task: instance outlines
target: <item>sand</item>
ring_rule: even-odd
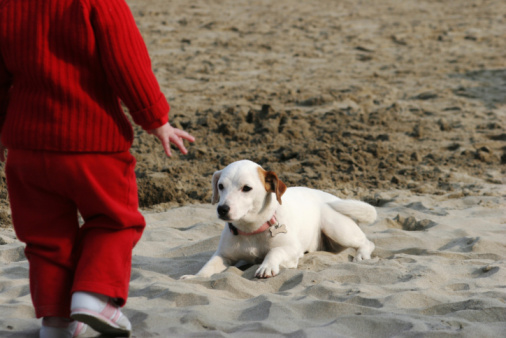
[[[502,1],[305,1],[197,1],[127,0],[152,56],[154,71],[171,105],[171,121],[198,137],[189,154],[166,159],[157,141],[137,128],[132,153],[136,156],[140,203],[149,226],[134,252],[130,297],[124,311],[134,324],[134,337],[236,337],[280,336],[299,337],[501,337],[506,330],[506,6]],[[218,220],[210,203],[212,172],[245,157],[277,173],[290,186],[303,185],[328,191],[344,198],[358,198],[377,206],[379,220],[361,228],[377,246],[370,261],[351,263],[351,249],[337,255],[320,251],[305,256],[297,269],[285,269],[274,278],[259,281],[253,277],[256,267],[232,268],[208,278],[177,280],[182,275],[196,273],[216,249],[224,224]],[[28,287],[28,264],[12,229],[3,169],[0,194],[0,337],[36,337],[40,321],[34,318]],[[87,337],[97,336],[91,329]]]

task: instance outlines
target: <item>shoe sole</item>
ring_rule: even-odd
[[[107,318],[97,313],[92,312],[76,311],[71,314],[71,318],[78,321],[86,324],[92,328],[96,331],[110,336],[117,337],[130,337],[131,330],[126,329],[119,326],[115,323]]]

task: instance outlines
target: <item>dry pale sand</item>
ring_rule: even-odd
[[[156,76],[172,106],[171,121],[198,136],[188,155],[164,159],[159,143],[138,129],[132,152],[138,160],[137,173],[142,210],[149,224],[134,253],[130,297],[125,310],[134,325],[134,337],[253,337],[266,336],[313,337],[506,337],[506,6],[502,0],[439,1],[269,0],[127,0],[150,51]],[[223,224],[217,220],[210,202],[212,172],[240,158],[249,158],[274,171],[290,186],[303,185],[326,190],[344,198],[359,198],[377,206],[379,217],[375,223],[362,229],[377,246],[371,261],[350,263],[350,249],[337,255],[321,252],[305,255],[297,269],[282,270],[278,276],[263,281],[252,278],[256,267],[232,268],[211,277],[180,281],[180,275],[196,273],[216,249]],[[35,319],[29,295],[27,261],[11,227],[3,170],[0,179],[0,337],[36,337],[40,321]],[[91,329],[86,336],[96,336]]]
[[[195,273],[207,260],[216,248],[223,224],[215,219],[213,206],[204,204],[182,207],[159,213],[145,213],[149,225],[143,238],[134,251],[130,298],[125,311],[133,323],[135,337],[228,337],[288,336],[293,337],[447,337],[501,337],[506,331],[506,258],[504,197],[470,197],[454,199],[443,196],[413,196],[402,191],[393,191],[376,196],[385,203],[377,208],[379,215],[377,223],[363,228],[377,248],[371,260],[358,263],[350,262],[351,249],[337,255],[323,252],[308,254],[302,259],[297,269],[286,269],[274,278],[259,281],[253,277],[256,265],[242,269],[234,267],[208,278],[179,281],[181,275]],[[22,253],[23,245],[15,240],[12,232],[3,231],[0,249],[0,336],[5,337],[35,336],[39,323],[33,316],[28,287],[28,265]]]

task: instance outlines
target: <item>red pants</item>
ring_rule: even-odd
[[[25,253],[30,265],[30,289],[37,317],[56,316],[69,318],[71,294],[76,291],[94,292],[118,299],[123,306],[127,299],[133,248],[140,238],[145,226],[144,218],[138,210],[137,188],[134,170],[135,159],[129,152],[106,154],[87,153],[83,154],[20,150],[9,150],[6,167],[7,182],[15,231],[19,239],[26,243]],[[78,210],[85,223],[80,228],[78,220]]]

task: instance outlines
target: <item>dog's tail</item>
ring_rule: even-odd
[[[369,204],[361,201],[355,200],[337,200],[328,203],[329,206],[336,211],[351,218],[360,223],[369,224],[373,223],[377,217],[377,213],[375,208]]]

